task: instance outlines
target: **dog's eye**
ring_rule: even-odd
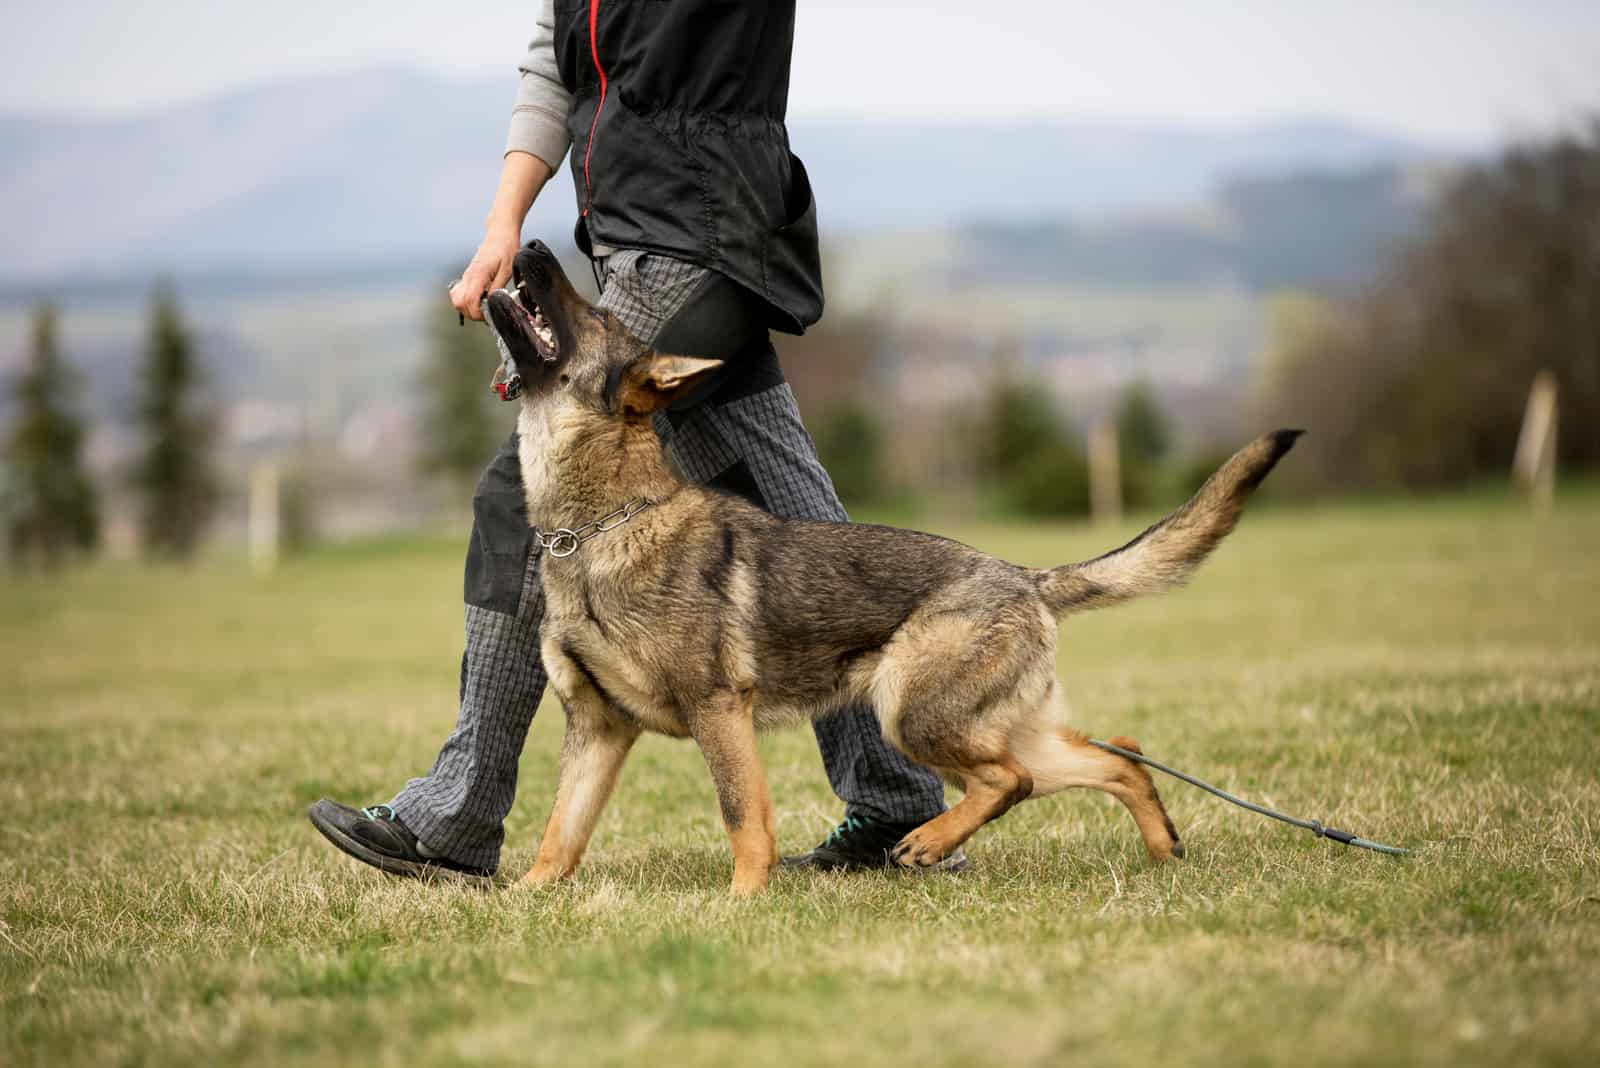
[[[564,373],[559,376],[559,384],[564,387],[570,384],[570,376]]]

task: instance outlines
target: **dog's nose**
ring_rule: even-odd
[[[550,267],[556,262],[552,253],[542,242],[533,241],[515,256],[513,263],[513,275],[517,283],[539,289],[547,287],[550,281]]]

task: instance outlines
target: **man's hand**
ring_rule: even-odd
[[[474,320],[482,320],[482,296],[487,291],[502,288],[511,276],[513,259],[520,245],[520,233],[518,228],[507,229],[501,228],[488,231],[462,276],[450,288],[449,295],[452,305],[462,314]]]
[[[497,192],[486,225],[484,238],[462,276],[450,287],[449,296],[453,307],[464,315],[478,321],[482,320],[481,302],[485,292],[503,287],[511,276],[513,259],[519,247],[522,222],[539,192],[552,175],[552,168],[544,161],[526,152],[512,151],[506,154]]]

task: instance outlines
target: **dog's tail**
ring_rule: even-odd
[[[1259,437],[1237,452],[1203,484],[1188,502],[1124,546],[1092,560],[1036,572],[1043,600],[1058,619],[1073,613],[1117,604],[1141,595],[1162,591],[1182,584],[1211,551],[1234,528],[1247,498],[1301,435],[1302,430],[1278,430]]]

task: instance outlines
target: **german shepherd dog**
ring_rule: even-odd
[[[567,716],[556,800],[527,883],[550,883],[574,872],[631,747],[643,731],[695,739],[709,768],[734,856],[733,893],[763,891],[777,858],[771,802],[756,742],[757,730],[804,721],[858,701],[871,705],[889,742],[965,791],[960,803],[904,836],[889,856],[907,869],[936,865],[982,826],[1024,800],[1075,787],[1100,788],[1127,806],[1154,860],[1183,856],[1179,837],[1145,768],[1058,724],[1057,622],[1066,615],[1179,585],[1235,525],[1245,500],[1299,436],[1285,429],[1257,438],[1226,462],[1185,505],[1120,549],[1083,563],[1038,570],[1018,567],[942,537],[880,526],[781,520],[732,495],[687,483],[670,468],[650,417],[718,370],[719,361],[655,352],[578,294],[547,247],[535,241],[514,258],[514,290],[490,294],[489,313],[522,376],[519,455],[529,515],[546,549],[541,570],[546,602],[540,653]],[[1119,736],[1112,743],[1136,752],[1136,742]]]

